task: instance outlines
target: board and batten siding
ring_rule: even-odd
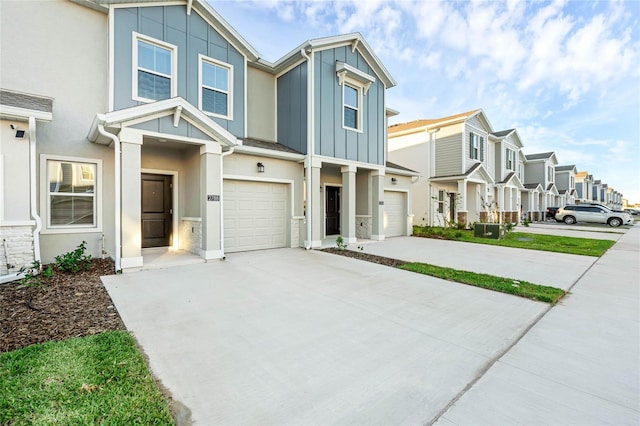
[[[308,65],[306,61],[300,64],[281,76],[277,80],[277,137],[278,143],[293,149],[303,154],[307,154],[307,78]]]
[[[238,137],[244,137],[245,125],[245,83],[245,57],[194,10],[187,16],[185,6],[159,6],[120,8],[114,9],[114,78],[113,109],[118,110],[142,104],[132,98],[132,80],[134,63],[132,58],[133,34],[135,32],[169,43],[177,47],[177,95],[197,107],[199,90],[198,79],[200,54],[233,66],[233,84],[232,91],[233,101],[232,120],[211,117],[215,122]],[[191,125],[180,126],[176,128],[162,120],[153,120],[146,128],[159,132],[191,137],[200,137]]]
[[[445,176],[460,175],[462,172],[462,157],[463,153],[461,141],[460,140],[462,134],[458,133],[441,138],[437,138],[435,144],[435,154],[436,158],[435,165],[435,176]]]
[[[384,164],[384,143],[386,130],[385,119],[385,87],[373,70],[358,51],[352,52],[351,46],[344,46],[335,48],[314,52],[314,89],[315,153],[324,156],[380,165]],[[343,62],[356,68],[361,71],[374,77],[376,81],[371,85],[366,95],[362,96],[361,112],[362,116],[362,132],[353,131],[343,128],[343,100],[342,93],[343,87],[339,84],[336,72],[336,61]]]

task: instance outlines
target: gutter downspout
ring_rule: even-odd
[[[30,193],[31,215],[34,220],[36,225],[33,231],[34,255],[34,260],[40,262],[41,258],[39,238],[39,234],[42,228],[42,222],[40,217],[38,214],[36,206],[36,121],[34,117],[29,117],[28,121],[29,129],[29,146],[30,168]]]
[[[313,116],[312,112],[313,98],[312,81],[313,83],[312,66],[312,61],[308,54],[306,53],[304,48],[300,50],[302,57],[306,59],[308,65],[307,76],[307,138],[309,149],[305,161],[306,185],[306,202],[307,235],[305,249],[308,250],[312,248],[312,187],[312,156],[314,152],[313,128],[312,123]]]
[[[115,196],[115,265],[116,272],[121,271],[121,174],[120,141],[117,136],[104,130],[103,124],[98,124],[97,129],[100,135],[104,136],[112,140],[114,147],[114,152],[115,186],[114,190]]]
[[[435,147],[436,137],[436,133],[440,131],[440,128],[435,128],[437,129],[427,130],[427,134],[429,135],[429,167],[427,181],[428,179],[428,193],[429,201],[428,220],[427,222],[428,226],[434,226],[435,222],[434,217],[434,198],[433,185],[429,177],[432,176],[435,176],[435,154],[436,152]]]
[[[224,177],[222,180],[220,190],[220,249],[222,256],[223,261],[226,257],[224,253],[224,201]],[[235,148],[233,145],[228,151],[224,152],[220,155],[220,174],[222,178],[224,176],[223,169],[223,163],[224,157],[230,155],[234,152]]]

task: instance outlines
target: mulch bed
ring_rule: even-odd
[[[322,251],[343,256],[348,257],[392,267],[399,267],[410,262],[408,262],[396,259],[373,255],[361,251],[341,250],[337,248],[327,248],[322,250]]]
[[[32,344],[63,340],[70,338],[98,334],[105,331],[126,329],[115,307],[99,277],[114,274],[115,269],[113,261],[109,259],[93,259],[90,270],[77,273],[57,272],[50,278],[42,279],[40,284],[24,285],[17,281],[0,285],[0,352],[12,351]]]

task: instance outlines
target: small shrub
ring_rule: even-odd
[[[62,255],[56,256],[56,261],[55,265],[58,270],[65,271],[73,273],[77,273],[84,269],[88,271],[91,267],[91,255],[85,253],[87,241],[83,241],[76,249]]]
[[[517,224],[511,222],[507,222],[505,225],[505,228],[507,233],[511,232],[515,228]]]
[[[528,219],[524,219],[523,222],[522,222],[525,227],[529,227],[530,223],[531,223]]]
[[[347,246],[347,245],[344,241],[344,239],[340,236],[338,236],[336,240],[336,245],[339,250],[344,250]]]

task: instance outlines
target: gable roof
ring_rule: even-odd
[[[293,49],[275,62],[272,63],[263,59],[260,59],[251,65],[272,73],[277,74],[285,70],[289,67],[306,58],[303,55],[303,50],[307,55],[313,51],[324,50],[337,46],[351,45],[353,50],[358,50],[365,60],[371,67],[376,75],[384,84],[387,89],[396,86],[396,82],[387,69],[380,60],[363,37],[359,32],[355,32],[346,34],[307,40]]]
[[[202,130],[215,141],[228,146],[237,146],[237,138],[232,134],[214,121],[213,119],[181,97],[175,97],[168,99],[154,102],[96,115],[94,118],[91,128],[87,137],[89,141],[99,143],[110,144],[110,139],[101,134],[98,129],[100,124],[105,128],[115,128],[117,132],[123,125],[134,120],[141,120],[158,118],[159,115],[169,115],[173,114],[176,122],[181,119],[188,118],[190,122]]]
[[[509,130],[504,130],[496,132],[491,133],[491,135],[501,138],[508,136],[510,134],[516,130],[514,129],[507,129]]]
[[[468,178],[475,174],[480,176],[483,180],[489,183],[496,183],[492,177],[488,172],[481,162],[475,162],[465,173],[457,175],[451,175],[433,176],[429,178],[429,180],[438,181],[455,180]]]
[[[410,172],[416,175],[419,175],[419,172],[397,164],[389,161],[386,161],[386,168],[389,168],[407,172]]]
[[[575,165],[565,165],[563,166],[556,166],[555,169],[556,172],[561,171],[569,171],[573,170],[574,172],[575,173],[577,169]]]
[[[588,172],[586,171],[576,172],[576,178],[587,178],[588,174]]]
[[[444,117],[432,119],[421,119],[403,123],[400,123],[389,126],[388,130],[389,134],[405,132],[409,133],[413,130],[417,131],[422,130],[428,130],[447,125],[455,124],[463,122],[479,114],[486,123],[490,133],[493,131],[490,123],[482,109],[475,109],[469,111]]]
[[[211,23],[222,36],[228,40],[251,61],[257,61],[260,57],[258,51],[252,46],[226,21],[222,17],[218,12],[216,12],[206,0],[69,0],[76,3],[104,13],[108,13],[109,5],[125,5],[130,4],[137,7],[142,6],[147,3],[151,6],[156,6],[164,4],[173,5],[183,3],[187,9],[187,14],[191,13],[191,9],[195,9],[198,13]]]
[[[541,184],[537,183],[528,183],[523,185],[525,189],[530,190],[536,190],[540,191],[543,189]]]
[[[552,155],[556,154],[553,152],[544,152],[546,153],[529,154],[525,154],[526,159],[528,160],[532,160],[549,159]]]
[[[496,183],[499,184],[504,185],[511,184],[521,190],[525,188],[520,181],[515,172],[511,172],[501,181]]]

